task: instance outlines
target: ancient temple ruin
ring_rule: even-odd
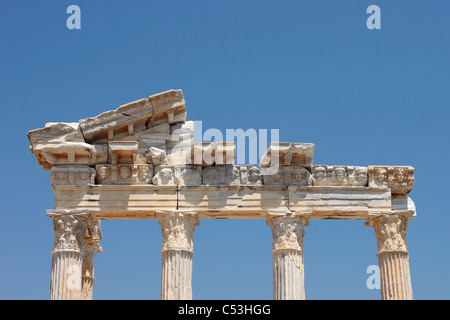
[[[54,209],[47,210],[47,215],[52,219],[55,239],[52,257],[50,299],[92,299],[95,255],[102,251],[100,221],[111,219],[159,219],[162,233],[162,253],[161,299],[192,299],[192,276],[194,231],[202,219],[265,219],[273,234],[273,299],[305,299],[304,280],[303,239],[310,219],[354,219],[366,221],[366,226],[373,227],[378,247],[382,299],[412,299],[408,252],[405,239],[409,220],[415,218],[415,207],[408,195],[414,184],[414,168],[407,166],[357,166],[313,165],[314,145],[309,143],[271,143],[258,167],[251,165],[235,165],[236,147],[235,142],[193,143],[193,121],[186,121],[185,101],[181,90],[171,90],[121,106],[115,110],[73,123],[47,123],[44,128],[29,131],[30,151],[44,170],[51,172],[51,183],[54,194]]]

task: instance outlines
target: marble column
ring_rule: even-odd
[[[52,253],[52,269],[51,273],[50,300],[79,300],[81,297],[82,280],[81,282],[82,258],[84,247],[84,240],[86,229],[86,224],[89,214],[87,211],[77,210],[48,210],[47,215],[53,219],[53,227],[55,235],[54,250]]]
[[[273,263],[273,300],[305,300],[304,279],[303,242],[304,234],[304,227],[308,225],[308,220],[306,216],[296,215],[271,216],[266,223],[272,227],[273,241],[272,259]]]
[[[81,300],[93,300],[93,284],[95,280],[94,273],[94,259],[96,254],[103,251],[99,243],[102,237],[100,226],[100,220],[89,218],[87,222],[87,226],[86,233],[84,240],[84,248],[82,266],[82,279]]]
[[[413,296],[411,282],[409,262],[409,255],[407,250],[406,233],[408,225],[409,216],[405,214],[400,214],[393,213],[389,214],[383,214],[370,216],[365,226],[373,227],[376,234],[378,251],[377,255],[379,263],[380,272],[381,296],[381,300],[412,300]]]
[[[193,244],[193,235],[195,227],[199,225],[199,220],[197,219],[196,212],[190,211],[159,211],[158,209],[157,214],[163,237],[162,247],[161,300],[192,300],[192,270]]]

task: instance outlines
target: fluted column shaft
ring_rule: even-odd
[[[162,236],[163,236],[162,249],[161,300],[192,300],[192,272],[193,244],[193,235],[195,228],[199,223],[195,212],[171,211],[157,211],[157,217],[161,226]]]
[[[102,237],[100,226],[100,220],[89,218],[88,220],[85,238],[84,241],[84,247],[82,267],[82,279],[81,300],[93,300],[93,284],[95,280],[94,273],[94,259],[97,253],[103,251],[99,243]]]
[[[303,216],[289,215],[287,216],[276,216],[268,219],[267,224],[272,227],[273,239],[272,261],[273,269],[273,300],[305,300],[304,278],[303,243],[304,231],[304,227],[308,225],[308,219]]]
[[[84,247],[84,237],[86,229],[86,221],[89,214],[85,211],[76,211],[50,210],[46,214],[53,219],[53,227],[55,234],[54,250],[52,253],[52,266],[50,292],[50,300],[79,300],[81,297],[81,286],[82,254]]]
[[[406,232],[408,225],[408,216],[397,214],[384,214],[370,217],[366,225],[374,228],[377,241],[378,252],[377,255],[379,263],[380,272],[381,296],[381,300],[412,300],[413,296],[411,282],[409,262],[409,254],[407,250],[406,236]]]

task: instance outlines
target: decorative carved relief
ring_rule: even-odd
[[[382,186],[391,188],[392,194],[408,194],[413,187],[415,182],[414,175],[414,168],[407,166],[369,166],[368,170],[369,178],[369,186],[378,187]]]
[[[406,239],[408,224],[408,217],[406,216],[394,214],[383,214],[383,215],[371,217],[369,219],[366,223],[366,226],[370,226],[374,228],[375,233],[377,240],[378,252],[398,251],[403,251],[407,252],[407,244]]]
[[[155,174],[152,180],[153,184],[156,185],[176,185],[175,173],[173,167],[163,166],[157,166],[155,169]]]
[[[273,250],[292,249],[302,251],[303,249],[303,240],[305,232],[304,227],[308,225],[308,221],[306,217],[292,216],[294,217],[277,217],[269,218],[268,223],[272,228],[273,238]]]
[[[55,251],[71,250],[82,251],[84,247],[84,239],[86,231],[86,223],[89,215],[87,211],[76,212],[66,211],[48,210],[47,215],[53,219],[53,226],[55,237],[54,247]]]
[[[95,183],[96,170],[88,166],[53,166],[51,172],[50,178],[52,185],[86,185]]]
[[[157,217],[161,226],[161,230],[163,238],[163,251],[168,250],[186,250],[193,251],[193,234],[196,226],[200,225],[199,221],[194,213],[174,212],[157,212]]]
[[[242,166],[238,166],[238,167],[240,171],[241,180],[241,184],[256,185],[261,185],[262,183],[262,174],[259,168],[255,167],[252,165],[240,165]]]
[[[154,165],[155,166],[161,165],[167,163],[167,158],[165,149],[154,147],[150,147],[148,151],[148,152],[145,153],[145,157],[148,159],[148,163],[150,163]]]
[[[115,165],[109,164],[105,164],[103,165],[97,165],[96,168],[97,172],[96,181],[97,184],[102,184],[106,185],[115,184],[122,185],[129,184],[133,185],[138,184],[150,184],[152,180],[153,176],[153,166],[145,164],[136,164],[138,165],[126,164]]]
[[[240,184],[240,171],[238,167],[233,165],[225,165],[221,166],[212,166],[203,168],[203,184],[210,185],[236,185]]]
[[[311,170],[313,179],[313,185],[324,186],[366,186],[368,181],[367,176],[367,168],[363,167],[355,166],[335,166],[317,165],[312,167],[311,166]]]
[[[275,174],[265,174],[265,168],[263,168],[263,178],[264,184],[271,185],[282,185],[287,186],[291,185],[300,186],[306,186],[311,185],[311,175],[309,171],[303,167],[299,166],[285,166],[279,168]]]
[[[200,166],[184,166],[182,167],[175,167],[175,174],[176,184],[180,186],[197,186],[202,184],[202,167]]]

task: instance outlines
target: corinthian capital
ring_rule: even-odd
[[[160,223],[163,239],[163,251],[170,250],[182,250],[193,251],[193,234],[196,226],[200,224],[195,211],[159,211],[158,209],[156,216],[159,220],[159,225]]]
[[[378,253],[389,252],[396,252],[400,251],[407,252],[407,243],[406,238],[408,225],[408,221],[411,215],[406,214],[393,212],[393,213],[370,216],[365,225],[375,228],[374,229],[377,240]]]
[[[84,239],[86,231],[86,225],[89,215],[89,211],[79,210],[48,210],[47,214],[53,221],[53,227],[55,234],[54,251],[74,250],[81,251],[84,249]]]
[[[303,248],[303,240],[305,232],[304,229],[305,226],[309,225],[307,216],[303,215],[284,215],[282,216],[273,216],[268,219],[267,224],[272,227],[273,241],[273,250],[278,250],[289,249],[298,250],[302,252]]]

